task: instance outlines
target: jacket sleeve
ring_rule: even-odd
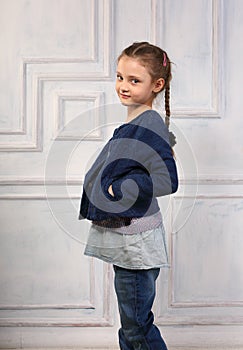
[[[110,199],[116,201],[125,198],[128,205],[130,205],[138,199],[143,200],[150,198],[153,191],[153,187],[152,180],[147,170],[142,165],[135,161],[127,159],[121,159],[117,161],[119,168],[121,172],[118,176],[111,176],[107,182],[103,184],[103,189],[106,196]],[[114,197],[110,195],[108,191],[111,184],[112,186]]]
[[[162,142],[162,147],[159,147],[156,151],[156,156],[155,154],[151,157],[151,161],[149,166],[152,179],[153,183],[153,192],[155,197],[158,197],[174,193],[178,190],[178,178],[175,160],[174,159],[170,145],[166,142]]]
[[[169,142],[169,132],[167,127],[164,123],[163,120],[157,112],[153,111],[148,123],[145,126],[145,130],[142,138],[145,143],[146,139],[151,149],[149,156],[146,163],[153,181],[153,192],[155,197],[171,194],[176,192],[178,188],[178,178],[176,165],[172,149]]]

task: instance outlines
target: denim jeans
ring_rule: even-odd
[[[151,310],[155,296],[155,283],[160,271],[159,267],[147,270],[135,270],[125,269],[114,265],[115,277],[115,289],[117,297],[121,323],[121,327],[119,330],[119,342],[121,350],[167,350],[166,344],[162,338],[159,329],[153,324],[154,320],[154,316]]]

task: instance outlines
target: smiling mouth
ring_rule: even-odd
[[[120,94],[120,97],[123,99],[128,99],[130,96],[124,94]]]

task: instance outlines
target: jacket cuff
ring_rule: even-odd
[[[103,191],[107,199],[115,201],[118,200],[117,196],[117,192],[119,192],[119,188],[118,190],[114,183],[114,182],[109,181],[104,185],[103,190]],[[111,195],[108,190],[110,186],[111,185],[112,185],[112,189],[113,189],[114,196]]]
[[[111,198],[115,198],[115,200],[119,200],[121,199],[123,195],[121,191],[121,184],[123,180],[124,179],[119,179],[115,180],[115,181],[111,183],[114,195],[115,196]]]

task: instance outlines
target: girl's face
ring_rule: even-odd
[[[164,84],[164,80],[162,78],[157,80],[158,81],[153,82],[151,77],[146,67],[140,63],[138,59],[136,59],[126,56],[122,56],[118,63],[117,69],[116,90],[122,104],[126,106],[146,105],[152,108],[152,103],[154,96],[153,92],[159,92],[162,88]]]

